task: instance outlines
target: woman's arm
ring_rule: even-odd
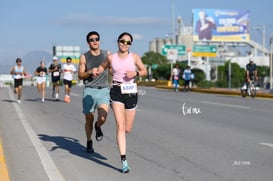
[[[130,79],[133,78],[140,76],[146,76],[147,74],[147,70],[140,57],[140,56],[134,53],[133,52],[133,56],[135,63],[135,64],[137,68],[137,70],[135,71],[127,71],[126,73],[126,77]]]
[[[136,66],[137,66],[138,70],[136,73],[136,76],[146,76],[147,74],[147,70],[141,59],[139,55],[135,54],[134,54]]]
[[[35,76],[39,76],[40,71],[39,73],[38,70],[39,69],[38,67],[35,71]]]

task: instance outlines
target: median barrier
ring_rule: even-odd
[[[213,87],[209,88],[192,88],[191,91],[193,92],[208,93],[213,94],[217,94],[234,95],[241,96],[241,92],[239,88],[238,89],[234,88],[230,89],[226,88],[216,88]],[[272,94],[268,92],[264,92],[261,90],[256,92],[256,97],[273,98],[273,94]],[[159,86],[155,86],[156,88],[165,89],[175,89],[171,86],[157,85]],[[183,87],[181,87],[180,86],[179,91],[183,91]]]

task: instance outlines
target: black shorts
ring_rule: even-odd
[[[51,79],[53,83],[56,83],[60,81],[60,76],[52,76],[52,78]]]
[[[138,95],[137,93],[127,94],[121,94],[121,87],[117,85],[115,85],[111,87],[110,92],[110,101],[111,103],[115,102],[119,102],[124,104],[126,110],[127,109],[132,109],[136,108],[138,100]]]
[[[14,79],[14,87],[16,88],[23,85],[23,79]]]
[[[64,79],[63,82],[64,85],[68,85],[69,88],[73,87],[72,86],[72,81],[71,81]]]
[[[190,82],[190,80],[185,80],[184,83],[185,86],[188,86]]]

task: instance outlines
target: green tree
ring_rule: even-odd
[[[146,52],[142,57],[142,59],[143,63],[147,66],[147,70],[150,66],[151,67],[153,79],[154,78],[158,80],[159,79],[166,80],[169,78],[170,74],[170,70],[167,58],[159,53],[157,53],[150,51],[151,52]]]
[[[158,66],[154,71],[153,69],[153,77],[158,80],[169,80],[171,72],[170,68],[170,64],[165,64],[167,63],[163,64],[162,64]]]
[[[167,58],[159,53],[154,53],[156,52],[148,51],[150,52],[146,52],[142,57],[142,60],[144,64],[151,66],[154,64],[163,65],[161,64],[166,64],[168,62]]]
[[[231,87],[236,88],[240,87],[244,81],[244,78],[245,70],[242,68],[236,63],[231,63]],[[217,87],[228,87],[228,82],[229,75],[228,77],[229,71],[229,61],[227,61],[224,66],[218,66],[218,79],[216,83]]]

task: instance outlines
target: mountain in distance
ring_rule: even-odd
[[[24,56],[19,58],[22,58],[22,64],[24,67],[26,72],[29,74],[33,75],[36,69],[40,64],[40,61],[43,60],[46,62],[46,67],[48,67],[51,62],[53,57],[51,53],[47,51],[36,50],[28,53]],[[16,64],[15,61],[15,59],[11,61],[6,58],[4,58],[0,64],[0,74],[9,74],[10,72],[10,68]]]
[[[31,74],[33,75],[36,69],[40,64],[40,63],[42,60],[45,61],[46,65],[47,68],[51,62],[52,64],[52,59],[53,57],[51,53],[46,51],[33,51],[27,54],[22,58],[22,62],[25,69],[27,73]]]

